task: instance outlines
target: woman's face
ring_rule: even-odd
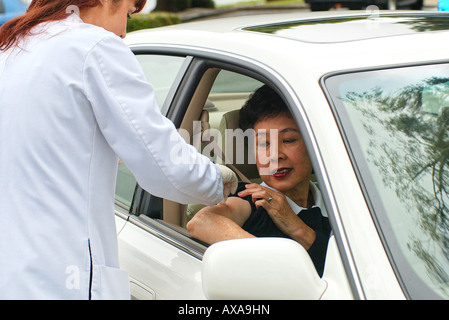
[[[293,118],[288,114],[281,114],[273,118],[266,118],[258,121],[254,127],[256,135],[256,162],[263,181],[268,185],[285,194],[299,187],[309,183],[312,171],[312,165],[304,142],[297,126]]]
[[[109,10],[108,14],[109,18],[105,22],[104,28],[109,31],[114,33],[122,38],[126,36],[127,21],[131,14],[133,14],[136,10],[136,0],[122,0],[118,3],[113,0],[106,0],[105,7]]]
[[[103,0],[101,5],[91,8],[87,8],[81,12],[81,17],[84,22],[99,26],[113,33],[122,38],[126,36],[127,19],[128,19],[130,15],[136,11],[136,0],[122,0],[118,1],[112,0]]]

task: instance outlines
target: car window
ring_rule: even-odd
[[[223,66],[217,63],[218,67],[212,62],[205,63],[200,59],[194,59],[192,67],[183,81],[174,103],[168,114],[175,119],[175,125],[179,126],[179,133],[201,153],[215,163],[230,163],[249,180],[256,183],[262,182],[256,165],[253,145],[249,141],[250,137],[239,128],[239,111],[254,92],[265,84],[258,80],[259,76],[248,69],[248,71],[253,77],[220,68]],[[191,237],[186,229],[186,225],[204,205],[197,203],[182,204],[166,199],[161,199],[144,192],[137,186],[136,193],[136,201],[133,205],[132,213],[138,221],[157,233],[162,239],[193,256],[201,258],[207,248],[207,244]],[[207,142],[212,140],[217,143],[219,150]],[[210,135],[214,139],[207,139],[207,130]],[[221,155],[221,151],[226,155],[226,160]],[[124,170],[118,174],[127,175]],[[203,131],[201,129],[210,128]]]
[[[238,73],[225,70],[221,70],[216,79],[211,90],[211,94],[228,93],[246,93],[254,91],[262,85],[260,81],[244,75]]]
[[[208,113],[208,124],[210,127],[210,131],[213,135],[220,134],[220,130],[224,129],[222,121],[225,115],[242,107],[252,92],[262,85],[261,82],[250,77],[226,70],[218,70],[216,77],[209,78],[214,82],[206,84],[202,82],[196,91],[201,92],[207,89],[209,93],[206,100],[201,100],[200,104],[190,105],[185,117],[194,119],[193,121],[201,128],[199,114]],[[172,204],[168,206],[164,205],[162,217],[156,214],[151,209],[143,213],[153,218],[160,219],[165,222],[175,224],[179,227],[184,228],[188,220],[192,216],[203,206],[199,204],[179,205],[181,204]],[[208,148],[206,143],[194,143],[192,139],[200,132],[188,132],[183,128],[179,128],[182,135],[186,134],[186,139],[191,141],[198,151],[211,159],[211,161],[218,163],[224,163],[224,160],[218,157],[211,148]],[[119,167],[119,175],[122,175],[121,181],[125,181],[125,176],[129,174]],[[219,146],[225,152],[224,147],[220,142]],[[194,117],[190,114],[198,114]],[[132,188],[131,184],[128,189]]]
[[[236,154],[248,155],[243,150],[244,146],[228,143],[226,135],[226,129],[234,130],[238,123],[232,120],[249,97],[255,90],[263,85],[263,83],[251,77],[227,70],[220,70],[213,84],[201,114],[207,113],[207,122],[206,126],[210,129],[208,134],[217,142],[216,148],[212,145],[208,144],[209,139],[207,135],[201,137],[202,144],[194,144],[197,150],[214,162],[220,164],[231,163],[241,171],[246,176],[254,177],[254,170],[256,174],[255,180],[259,178],[254,161],[248,161],[248,157],[242,157],[241,161],[236,165]],[[204,206],[200,204],[189,204],[183,214],[183,223],[182,227]],[[201,123],[198,127],[205,127],[205,123]],[[225,158],[219,155],[223,152]],[[205,121],[203,116],[201,120],[201,122]]]
[[[115,195],[115,199],[116,203],[127,209],[131,207],[133,196],[136,186],[136,180],[133,174],[121,160],[119,160],[117,176]]]
[[[162,108],[172,86],[186,58],[184,57],[161,55],[139,54],[136,57],[142,67],[147,79],[154,87],[157,101],[160,108]]]
[[[0,0],[0,14],[5,13],[5,10],[3,0]]]
[[[354,73],[330,77],[324,82],[329,90],[355,162],[356,167],[374,218],[384,238],[386,248],[407,290],[412,297],[428,297],[433,293],[449,298],[449,130],[449,64],[440,64]]]
[[[211,132],[222,135],[219,140],[223,142],[224,136],[223,127],[223,117],[228,116],[233,111],[241,108],[249,97],[255,90],[263,85],[260,81],[244,75],[234,72],[225,70],[221,70],[218,74],[214,82],[208,97],[208,105],[205,106],[204,110],[208,112],[209,118],[209,124],[211,128]],[[208,151],[202,153],[208,156]]]
[[[147,81],[153,85],[155,91],[156,99],[160,109],[164,106],[169,95],[171,88],[182,72],[182,67],[185,62],[186,58],[177,56],[152,55],[148,54],[140,54],[136,56],[144,71]],[[117,204],[128,209],[131,205],[137,182],[134,176],[124,163],[120,159],[118,166],[117,178],[116,183],[115,200]]]

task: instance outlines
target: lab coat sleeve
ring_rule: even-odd
[[[90,50],[86,57],[83,72],[84,90],[93,110],[98,127],[110,146],[134,174],[140,186],[152,194],[181,203],[200,203],[211,205],[220,202],[223,197],[223,186],[221,173],[209,159],[199,153],[180,136],[172,122],[161,114],[155,98],[154,89],[147,81],[139,64],[130,50],[119,37],[112,35],[105,37]]]

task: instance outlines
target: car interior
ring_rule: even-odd
[[[206,71],[203,76],[193,95],[182,122],[180,128],[188,131],[190,137],[194,137],[194,130],[193,125],[194,121],[201,121],[201,126],[203,130],[201,140],[206,143],[202,144],[202,153],[212,158],[215,163],[225,164],[235,171],[241,181],[261,182],[256,166],[249,156],[248,144],[242,145],[244,153],[244,162],[236,161],[236,157],[239,151],[235,149],[240,146],[236,143],[227,143],[226,134],[227,129],[235,130],[239,128],[238,119],[239,110],[250,96],[253,91],[264,84],[260,81],[235,73],[217,68],[211,68]],[[163,221],[179,226],[183,227],[203,205],[199,204],[194,204],[184,205],[165,199],[163,201]],[[217,132],[222,139],[217,143],[218,147],[208,149],[216,151],[220,148],[224,155],[231,155],[234,159],[224,159],[221,154],[209,154],[205,149],[207,146],[207,142],[211,140],[208,134],[210,132]],[[228,83],[237,79],[246,83],[252,89],[249,91],[240,89],[238,90],[220,90],[219,88],[221,83]],[[227,149],[227,144],[234,149],[232,151]],[[193,140],[189,142],[193,145]]]

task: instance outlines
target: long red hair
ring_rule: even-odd
[[[15,45],[22,38],[27,35],[32,28],[37,25],[44,22],[61,20],[66,18],[71,12],[67,9],[71,6],[75,6],[81,9],[100,5],[100,0],[33,0],[26,13],[5,23],[5,24],[0,27],[0,51],[5,51]],[[142,10],[147,0],[136,0],[136,13]],[[118,3],[123,0],[112,0]]]

